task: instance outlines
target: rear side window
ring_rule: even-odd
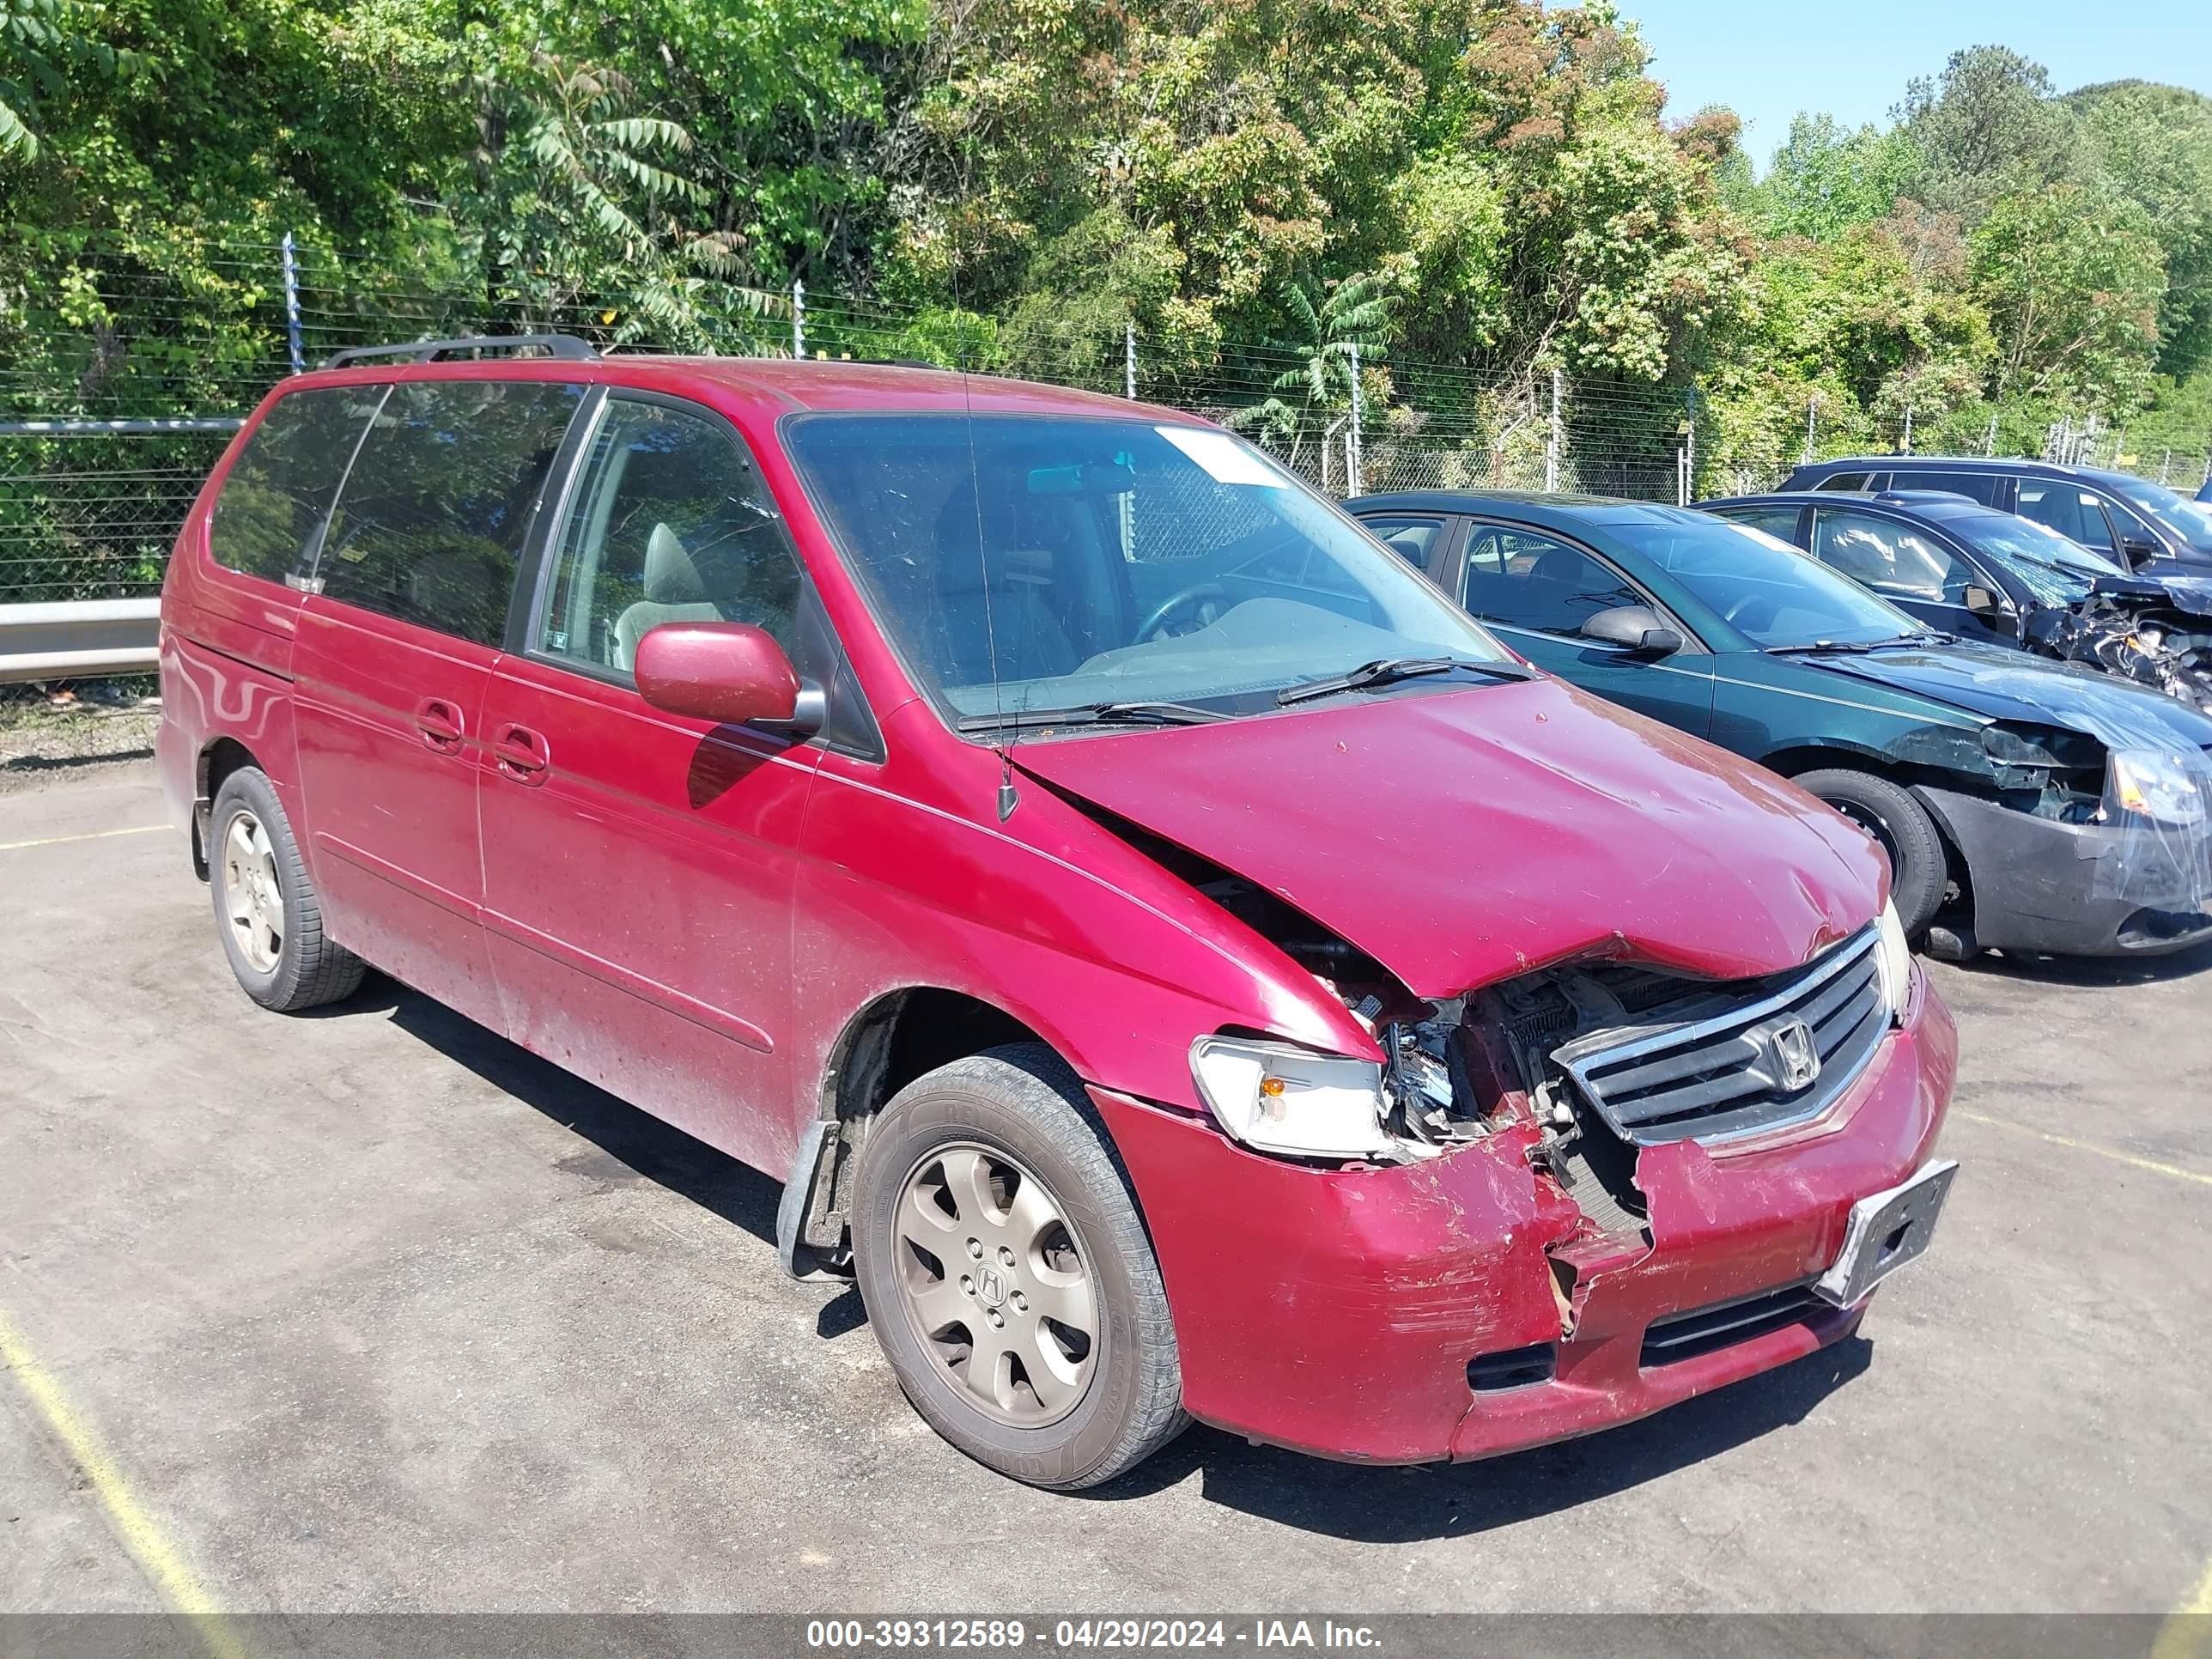
[[[323,526],[362,434],[387,390],[381,386],[296,392],[280,399],[247,439],[218,495],[210,526],[210,547],[216,562],[230,569],[276,582],[305,572],[312,565]]]
[[[1948,471],[1899,471],[1892,475],[1890,489],[1902,490],[1936,490],[1966,496],[1985,506],[1996,507],[2003,480],[2000,475]]]
[[[549,382],[410,381],[394,386],[361,446],[333,517],[317,571],[325,597],[486,645],[497,644],[503,633],[519,556],[557,451],[585,388]]]
[[[1820,480],[1814,487],[1821,491],[1863,492],[1868,489],[1873,477],[1869,472],[1837,472]]]

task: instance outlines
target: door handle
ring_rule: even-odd
[[[495,763],[503,774],[515,781],[532,785],[544,782],[550,764],[550,751],[544,737],[531,728],[511,723],[500,727],[491,747]]]
[[[415,712],[415,722],[427,745],[443,753],[458,752],[465,737],[465,717],[458,706],[446,699],[433,697],[420,702]]]

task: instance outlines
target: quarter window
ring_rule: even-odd
[[[751,457],[729,427],[719,419],[653,403],[611,398],[587,452],[581,480],[561,533],[556,565],[536,641],[540,653],[626,675],[633,669],[637,642],[650,628],[671,622],[742,622],[763,628],[793,652],[800,575],[785,526]]]
[[[502,638],[519,556],[554,459],[585,388],[553,383],[434,380],[396,385],[370,428],[343,488],[316,571],[326,597],[488,646]]]
[[[1901,525],[1865,514],[1821,507],[1815,510],[1814,554],[1823,562],[1881,594],[1921,600],[1962,602],[1966,586],[1975,578],[1972,568],[1928,538]]]
[[[246,441],[221,490],[210,525],[210,551],[217,562],[233,570],[276,582],[308,572],[332,503],[359,440],[388,388],[375,386],[295,392],[281,398]]]
[[[1744,507],[1717,509],[1717,515],[1734,522],[1763,532],[1786,543],[1796,544],[1801,516],[1801,508],[1792,506]]]
[[[1573,635],[1589,617],[1611,607],[1646,604],[1646,599],[1611,568],[1589,554],[1550,537],[1506,526],[1477,526],[1470,531],[1463,601],[1472,614],[1503,623],[1553,634]]]

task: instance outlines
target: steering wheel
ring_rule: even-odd
[[[1774,606],[1771,597],[1756,590],[1740,598],[1723,612],[1723,620],[1731,626],[1741,626],[1743,616],[1755,606],[1765,606],[1771,617]]]
[[[1213,580],[1192,584],[1175,592],[1152,608],[1135,629],[1134,641],[1144,643],[1211,625],[1228,607],[1231,596],[1223,585]],[[1193,626],[1178,630],[1170,629],[1169,623],[1188,611]]]

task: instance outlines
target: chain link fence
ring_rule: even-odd
[[[1338,340],[1224,347],[1149,337],[1133,324],[1020,313],[1004,318],[894,307],[846,296],[688,281],[647,313],[625,295],[586,293],[530,297],[397,276],[284,244],[232,245],[197,254],[189,277],[95,250],[0,277],[0,603],[137,596],[155,592],[176,530],[236,422],[276,382],[344,347],[478,333],[563,331],[624,354],[674,349],[737,356],[920,362],[1073,386],[1190,410],[1232,425],[1329,495],[1438,488],[1554,490],[1669,501],[1768,488],[1801,459],[1898,448],[1978,453],[1994,433],[1955,431],[1962,416],[1898,434],[1824,429],[1817,404],[1806,408],[1802,453],[1768,444],[1723,456],[1720,433],[1692,390],[1540,370],[1498,370],[1412,361]],[[2071,459],[2122,465],[2193,490],[2202,454],[2133,455],[2118,434],[2087,421],[2048,435]]]

